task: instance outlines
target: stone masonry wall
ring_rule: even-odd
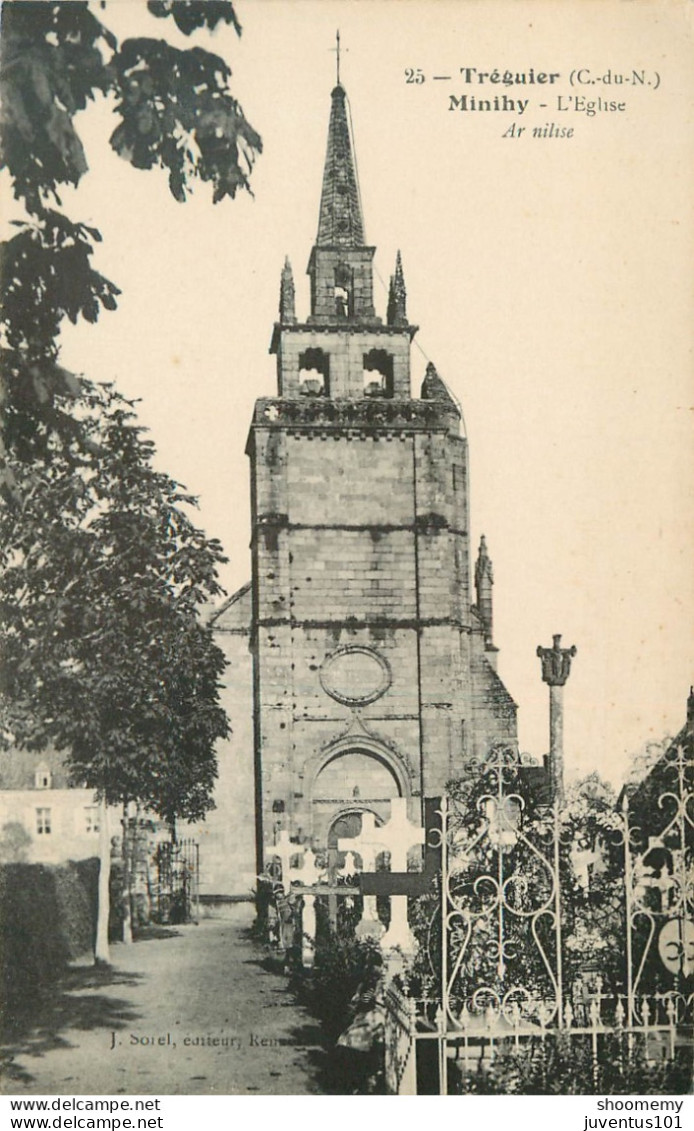
[[[256,581],[258,722],[265,830],[275,828],[278,808],[284,803],[287,826],[298,836],[325,838],[329,819],[320,773],[340,774],[348,751],[365,751],[387,768],[416,813],[422,793],[439,792],[461,763],[463,724],[471,709],[466,443],[447,431],[397,429],[356,434],[330,425],[307,430],[280,427],[254,429],[249,447],[255,467],[254,518],[254,574]],[[389,671],[388,687],[373,703],[339,703],[325,688],[320,675],[332,656],[344,649],[364,648],[382,658]],[[368,797],[369,775],[363,773],[355,784],[362,804],[379,800]],[[349,800],[333,798],[335,812]]]
[[[409,333],[407,329],[373,329],[349,327],[342,330],[335,328],[316,328],[306,325],[295,325],[282,328],[280,343],[277,348],[279,389],[283,398],[299,397],[300,355],[309,349],[322,349],[329,357],[329,375],[330,395],[334,398],[362,398],[364,394],[363,357],[373,349],[383,350],[393,356],[393,385],[395,398],[407,399],[410,394],[410,366]]]
[[[215,638],[230,663],[223,676],[222,703],[229,716],[232,732],[228,739],[218,743],[216,751],[219,771],[215,792],[216,808],[201,822],[184,834],[196,837],[200,847],[200,888],[203,895],[249,896],[255,884],[256,867],[254,825],[254,770],[252,660],[249,648],[251,610],[250,589],[248,585],[232,598],[214,620]]]
[[[229,659],[224,698],[234,728],[230,741],[219,745],[218,807],[199,828],[203,893],[242,895],[253,887],[256,864],[252,815],[255,799],[254,758],[260,758],[264,844],[285,827],[294,836],[324,846],[331,823],[338,814],[368,809],[386,819],[391,795],[406,795],[413,820],[421,815],[421,797],[440,794],[449,779],[462,775],[467,757],[483,758],[494,740],[515,741],[515,705],[487,659],[480,622],[470,612],[467,444],[451,430],[451,418],[426,401],[370,408],[331,402],[321,405],[275,400],[259,402],[248,446],[252,470],[253,534],[253,585],[230,600],[215,621],[218,638]],[[373,697],[340,700],[331,681],[336,666],[354,654],[364,659],[365,671],[383,671],[383,684]],[[363,422],[357,430],[348,425],[352,418]]]

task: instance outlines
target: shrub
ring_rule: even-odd
[[[2,1004],[10,1014],[63,974],[69,962],[93,950],[97,905],[98,859],[90,859],[59,865],[12,863],[0,865],[0,904],[3,910],[0,919],[0,959],[2,970],[0,993]]]
[[[347,1028],[360,1008],[367,1009],[374,999],[381,974],[382,953],[377,943],[370,939],[342,938],[332,935],[317,948],[309,994],[311,1010],[322,1021],[328,1035],[334,1039]]]
[[[25,862],[28,858],[28,852],[32,842],[31,836],[21,822],[11,821],[5,823],[0,830],[0,863],[16,863]]]
[[[93,950],[96,915],[96,905],[90,901],[89,889],[82,883],[81,876],[73,863],[55,867],[53,872],[57,910],[56,929],[69,960],[75,959]]]
[[[647,1057],[643,1039],[629,1051],[626,1037],[608,1036],[599,1042],[597,1065],[593,1062],[591,1037],[564,1034],[531,1042],[513,1053],[497,1053],[493,1060],[482,1061],[473,1072],[454,1071],[450,1090],[459,1094],[517,1094],[554,1095],[629,1094],[648,1095],[687,1094],[691,1088],[693,1064],[692,1046],[677,1049],[675,1059],[669,1060],[655,1056]]]
[[[70,958],[69,945],[59,926],[60,912],[55,874],[56,869],[48,866],[19,863],[4,865],[0,870],[0,899],[3,907],[2,926],[2,960],[3,968],[2,991],[4,1002],[9,1006],[36,994],[44,985],[59,976]]]

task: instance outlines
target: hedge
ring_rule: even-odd
[[[64,973],[70,961],[93,951],[97,910],[98,859],[92,858],[59,865],[12,863],[0,865],[0,965],[3,971],[0,986],[1,1005],[10,1010],[32,998]]]

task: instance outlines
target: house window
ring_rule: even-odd
[[[99,815],[98,806],[87,806],[84,811],[85,815],[85,833],[99,833]]]
[[[51,833],[51,810],[48,808],[36,808],[36,826],[37,834],[42,835],[47,835]]]
[[[40,789],[51,789],[52,779],[51,771],[44,767],[38,767],[35,773],[35,788]]]

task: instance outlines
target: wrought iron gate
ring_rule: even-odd
[[[196,841],[188,838],[175,841],[160,842],[157,846],[155,854],[156,880],[153,896],[153,916],[161,923],[183,923],[197,917],[199,906],[199,847]]]
[[[694,1002],[694,903],[692,757],[680,746],[662,765],[649,790],[608,813],[600,833],[577,834],[568,809],[534,807],[514,752],[496,747],[482,767],[465,805],[454,797],[441,801],[439,827],[429,831],[430,843],[441,844],[442,866],[439,906],[431,918],[424,950],[430,970],[429,991],[416,999],[415,1044],[437,1042],[439,1093],[446,1094],[451,1081],[486,1065],[503,1051],[542,1046],[559,1039],[586,1053],[597,1087],[599,1062],[609,1043],[611,1057],[628,1058],[641,1048],[647,1059],[674,1058],[679,1047],[692,1047]]]

